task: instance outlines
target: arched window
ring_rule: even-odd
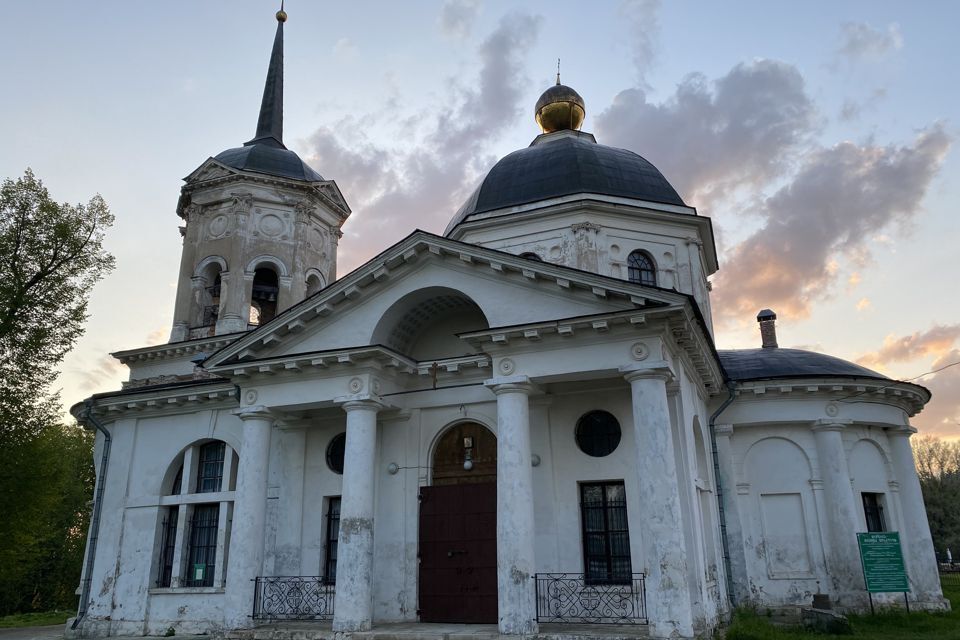
[[[260,325],[270,321],[276,316],[279,285],[277,273],[269,267],[259,267],[254,271],[254,276],[251,297],[251,305],[249,319],[249,325]]]
[[[219,317],[221,296],[222,274],[225,269],[225,261],[218,256],[210,256],[201,261],[197,267],[193,279],[194,297],[193,310],[191,320],[191,328],[195,334],[191,337],[203,337],[213,333],[200,331],[202,329],[215,327]]]
[[[542,261],[542,259],[537,253],[531,252],[525,252],[520,254],[519,258],[520,257],[537,261]]]
[[[657,282],[656,272],[656,268],[652,258],[647,252],[637,250],[630,253],[628,257],[628,277],[631,282],[639,283],[643,285],[656,286]]]
[[[316,273],[312,273],[306,277],[306,294],[308,297],[313,295],[325,287],[323,276]]]
[[[165,494],[161,499],[157,571],[155,585],[160,588],[224,587],[226,575],[225,567],[226,550],[234,498],[238,460],[238,454],[223,441],[213,440],[193,444],[185,449],[172,463],[166,477],[173,477],[172,482],[160,490]],[[211,494],[206,502],[197,501],[197,494]],[[226,529],[223,536],[219,535],[221,529]]]

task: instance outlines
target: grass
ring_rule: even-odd
[[[908,614],[899,610],[881,612],[876,615],[865,615],[849,616],[854,635],[821,634],[799,628],[783,628],[773,625],[762,615],[747,611],[737,611],[726,635],[726,640],[823,640],[834,638],[872,640],[960,640],[960,586],[944,586],[944,594],[951,602],[953,611],[946,613],[915,612]]]
[[[64,624],[68,618],[74,615],[76,611],[58,610],[53,611],[24,613],[5,616],[0,617],[0,628],[28,627],[49,625]]]

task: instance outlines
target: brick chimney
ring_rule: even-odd
[[[777,316],[771,309],[764,309],[758,313],[757,318],[760,328],[762,343],[762,348],[777,348],[778,346],[776,335],[776,330],[775,323]]]

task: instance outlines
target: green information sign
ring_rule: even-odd
[[[899,532],[876,532],[874,533],[857,533],[858,542],[867,590],[869,593],[890,592],[906,592],[910,590],[904,563],[899,536]]]

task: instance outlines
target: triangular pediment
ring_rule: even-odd
[[[490,327],[512,325],[633,309],[684,305],[690,303],[686,295],[526,258],[441,237],[421,231],[416,231],[341,279],[213,355],[203,365],[209,368],[231,363],[384,343],[377,327],[398,303],[426,290],[448,292],[468,299],[481,309]]]
[[[188,184],[190,184],[234,176],[240,174],[239,170],[229,167],[213,158],[209,158],[208,160],[186,177],[183,180]]]

